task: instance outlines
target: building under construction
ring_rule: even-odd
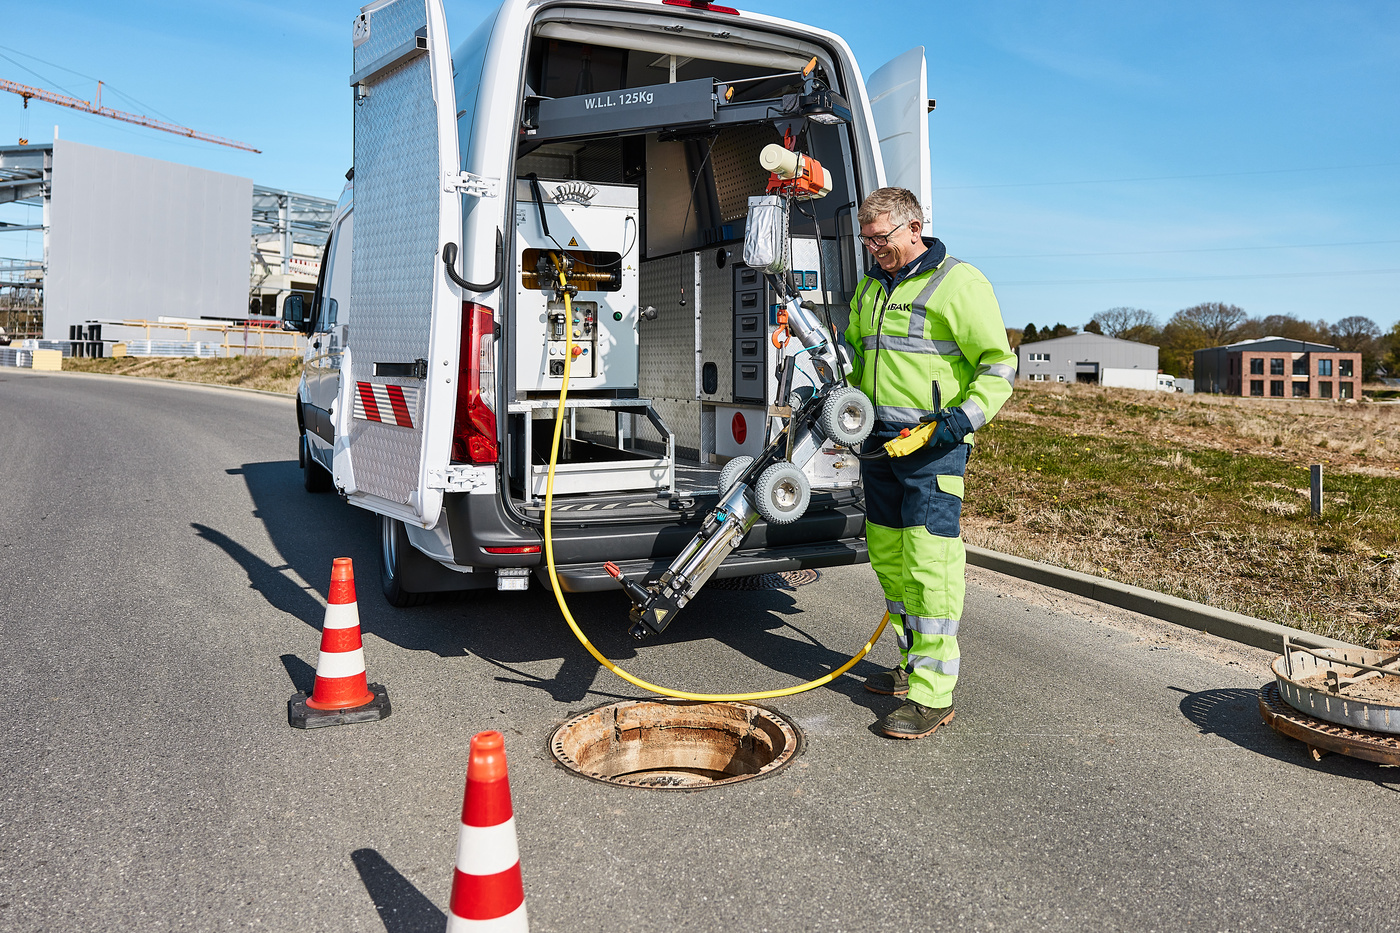
[[[0,324],[13,336],[62,341],[75,337],[73,329],[91,321],[180,319],[233,323],[274,321],[283,295],[313,290],[334,201],[256,185],[249,179],[57,139],[51,144],[0,147],[0,202],[42,207],[42,223],[0,223],[0,232],[43,231],[43,258],[0,258]]]

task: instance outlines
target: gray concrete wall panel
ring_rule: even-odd
[[[68,339],[70,325],[94,318],[152,320],[160,316],[246,318],[249,289],[249,246],[253,181],[249,179],[62,140],[55,141],[44,337],[53,340]]]

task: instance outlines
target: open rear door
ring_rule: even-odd
[[[931,174],[928,122],[928,106],[925,53],[924,47],[915,47],[898,56],[875,71],[867,81],[867,91],[877,129],[887,185],[906,188],[915,194],[923,207],[925,229],[932,221]]]
[[[379,0],[364,7],[354,23],[354,215],[350,398],[353,404],[349,443],[352,479],[345,492],[358,504],[420,526],[432,527],[441,512],[442,490],[427,483],[428,472],[446,467],[450,453],[461,300],[443,275],[440,257],[443,244],[460,237],[461,197],[443,180],[459,166],[450,45],[441,0]]]

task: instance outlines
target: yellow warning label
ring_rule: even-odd
[[[579,245],[576,237],[571,237],[570,242],[569,240],[568,246],[575,247]]]

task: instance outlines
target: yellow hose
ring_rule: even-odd
[[[572,305],[568,292],[564,290],[566,343],[563,378],[547,476],[544,519],[545,552],[553,591],[565,619],[576,638],[598,662],[623,680],[652,693],[685,700],[718,702],[738,702],[762,700],[798,694],[826,684],[847,671],[863,658],[878,640],[889,620],[889,613],[885,613],[874,633],[855,655],[839,668],[817,679],[787,688],[739,694],[709,694],[680,691],[650,683],[626,672],[601,654],[579,628],[567,604],[558,580],[552,544],[552,504],[554,477],[562,434],[572,358]],[[567,283],[560,257],[551,253],[562,289]]]

